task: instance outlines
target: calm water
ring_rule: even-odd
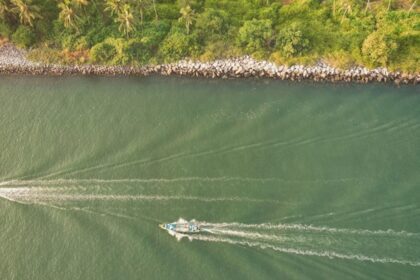
[[[0,279],[342,279],[420,279],[420,87],[397,87],[382,85],[345,85],[301,84],[259,80],[219,81],[173,78],[88,78],[0,77]],[[157,227],[158,223],[176,221],[180,217],[200,221],[213,230],[179,241]]]

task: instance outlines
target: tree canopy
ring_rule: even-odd
[[[68,63],[142,64],[176,60],[186,57],[204,60],[233,56],[248,55],[284,64],[309,63],[324,60],[336,66],[363,65],[370,67],[387,67],[393,70],[420,72],[420,15],[416,0],[57,0],[0,0],[0,36],[9,39],[18,45],[32,50],[35,59]]]

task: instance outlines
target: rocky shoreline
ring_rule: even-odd
[[[295,65],[290,67],[286,66],[279,66],[273,63],[265,61],[257,61],[248,56],[237,58],[226,59],[209,62],[201,62],[189,60],[182,60],[176,63],[156,65],[148,65],[139,67],[127,66],[83,65],[48,65],[39,63],[35,63],[27,60],[24,51],[16,48],[10,44],[6,44],[0,47],[0,74],[49,75],[57,76],[66,75],[87,75],[110,76],[120,75],[137,76],[145,76],[154,74],[163,75],[174,75],[213,78],[246,78],[251,77],[266,78],[297,81],[306,80],[336,82],[356,82],[360,83],[377,82],[392,82],[396,84],[416,84],[420,82],[420,73],[412,74],[396,72],[390,72],[383,68],[379,68],[371,70],[363,67],[355,67],[347,70],[343,70],[335,68],[323,63],[319,63],[314,66]]]

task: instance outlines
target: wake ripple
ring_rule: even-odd
[[[238,177],[181,177],[179,178],[161,178],[139,179],[61,179],[39,180],[13,180],[2,182],[0,182],[0,186],[12,186],[35,185],[58,185],[81,184],[94,184],[92,183],[101,184],[124,183],[169,183],[197,181],[202,182],[228,182],[232,181],[245,182],[256,182],[260,183],[271,182],[282,182],[286,181],[279,178],[260,178]]]
[[[325,257],[331,259],[339,259],[378,263],[391,263],[403,265],[420,266],[420,234],[393,230],[378,230],[356,229],[336,228],[298,224],[274,224],[266,223],[258,224],[197,222],[202,229],[202,233],[189,235],[170,232],[179,240],[185,237],[191,240],[226,243],[262,249],[268,249],[283,253],[310,256]]]
[[[196,240],[214,242],[219,242],[252,247],[257,247],[261,249],[271,249],[278,252],[294,254],[299,255],[309,256],[326,257],[332,259],[338,258],[339,259],[366,261],[376,263],[392,263],[406,265],[416,266],[420,266],[420,262],[401,259],[373,257],[364,255],[356,254],[345,254],[339,253],[332,251],[322,251],[306,250],[290,248],[286,248],[265,243],[230,239],[231,238],[223,238],[210,236],[200,235],[191,235],[191,240]]]
[[[247,229],[256,229],[271,230],[275,229],[288,230],[298,230],[312,232],[342,233],[346,234],[363,235],[379,235],[392,236],[415,237],[420,237],[420,233],[413,233],[405,231],[396,231],[391,229],[383,230],[352,229],[342,228],[337,228],[318,226],[302,224],[274,224],[270,223],[254,224],[232,223],[209,223],[203,222],[202,225],[207,226],[218,228],[222,228],[229,227]]]
[[[69,192],[70,188],[66,188],[62,189],[58,188],[38,187],[19,187],[17,188],[0,188],[0,196],[11,201],[30,202],[49,201],[53,202],[68,201],[97,201],[95,200],[104,201],[161,201],[182,200],[204,202],[231,202],[248,203],[252,202],[257,203],[282,203],[276,200],[257,199],[245,197],[204,197],[184,195],[163,195],[141,194],[131,194],[127,195],[111,194],[94,194],[90,193],[86,194],[74,193],[65,193],[65,191]]]

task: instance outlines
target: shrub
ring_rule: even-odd
[[[31,60],[48,64],[57,64],[62,63],[62,58],[61,53],[59,50],[53,49],[46,47],[42,47],[44,48],[37,48],[33,50],[31,50],[28,54],[28,58]]]
[[[105,40],[105,41],[95,45],[90,51],[90,55],[91,61],[95,63],[99,63],[121,65],[127,65],[132,64],[136,65],[148,63],[152,55],[152,51],[148,36],[143,38],[137,38],[128,40],[120,38],[109,38]]]
[[[342,50],[339,50],[326,55],[325,59],[328,64],[335,67],[342,69],[347,69],[354,65],[355,64],[355,60],[354,59],[349,53]]]
[[[87,49],[89,48],[89,44],[87,39],[86,36],[81,36],[83,37],[79,37],[74,44],[74,49],[78,51],[82,50]]]
[[[276,48],[281,52],[283,56],[288,57],[293,57],[302,55],[309,50],[309,39],[305,37],[302,31],[296,27],[291,27],[287,28],[280,31],[277,37],[276,44]]]
[[[205,52],[200,55],[200,60],[203,61],[209,61],[221,58],[223,58],[227,55],[229,51],[230,45],[228,42],[224,41],[216,41],[207,45],[204,51]]]
[[[20,25],[17,29],[12,35],[12,39],[14,43],[21,47],[27,48],[31,46],[35,41],[35,35],[32,29],[29,27],[22,25]]]
[[[237,41],[240,46],[248,53],[252,53],[266,49],[270,47],[272,43],[273,35],[272,23],[271,20],[260,20],[252,19],[254,20],[245,21],[243,25],[239,30]]]
[[[150,48],[154,51],[158,49],[159,44],[163,41],[169,32],[171,28],[171,24],[169,22],[162,20],[157,21],[159,22],[148,23],[144,24],[144,26],[141,31],[136,34],[136,37],[140,37],[144,39],[143,42],[144,43]]]
[[[176,5],[170,4],[166,4],[162,3],[164,4],[159,4],[156,6],[158,15],[159,15],[159,18],[167,19],[176,20],[179,18],[179,9]]]
[[[103,63],[108,64],[114,59],[117,54],[117,50],[114,44],[113,44],[108,41],[109,42],[106,41],[99,43],[92,47],[90,51],[90,59],[95,63]]]
[[[87,50],[81,50],[71,51],[67,49],[65,49],[60,53],[61,59],[61,63],[66,64],[72,64],[70,65],[78,64],[82,64],[87,62],[89,57],[89,54]]]
[[[270,56],[270,61],[271,61],[279,65],[285,64],[285,63],[284,59],[282,55],[279,51],[277,51],[273,52]]]
[[[254,59],[259,60],[266,60],[268,57],[268,53],[264,51],[257,51],[251,54],[251,55]]]
[[[147,64],[152,56],[152,52],[150,48],[149,38],[145,37],[141,39],[132,39],[125,43],[121,51],[120,55],[125,64]]]
[[[173,32],[166,37],[161,46],[159,50],[159,54],[162,59],[167,62],[181,59],[190,56],[194,56],[198,54],[199,49],[196,38],[192,35],[187,35],[183,33],[179,32]]]
[[[95,45],[106,40],[107,38],[112,37],[118,37],[120,34],[118,30],[118,26],[116,25],[112,25],[104,26],[100,23],[99,23],[87,30],[86,37],[87,42],[90,47]]]
[[[286,57],[279,51],[278,51],[271,53],[270,60],[279,65],[293,65],[297,64],[302,65],[312,65],[318,61],[319,61],[319,56],[315,54],[307,55],[296,57]]]
[[[74,49],[75,43],[77,41],[78,37],[76,34],[63,34],[63,35],[60,41],[61,45],[62,48],[65,49],[70,49],[70,50]]]
[[[0,22],[0,36],[7,37],[9,37],[12,33],[11,29],[10,29],[9,25],[5,24],[7,23]]]
[[[271,6],[261,8],[259,11],[259,19],[271,19],[275,25],[276,24],[277,24],[280,18],[281,18],[280,13],[281,4],[277,3],[274,3],[270,5]]]
[[[216,35],[226,34],[228,30],[227,14],[223,11],[216,10],[214,9],[208,8],[201,14],[197,18],[195,25],[195,27],[200,36],[205,39],[210,38]]]
[[[398,46],[397,42],[390,35],[386,35],[377,31],[375,31],[368,36],[364,41],[362,47],[362,53],[363,57],[369,65],[374,67],[379,66],[386,66],[392,57],[393,53],[397,50]]]

